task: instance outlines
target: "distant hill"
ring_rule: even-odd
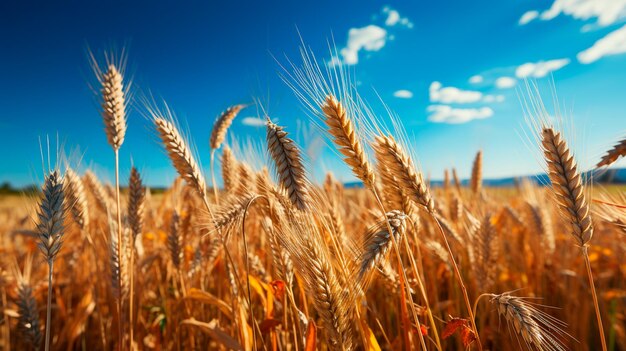
[[[595,183],[614,184],[626,184],[626,168],[597,170],[586,172],[583,175],[588,179],[591,175]],[[512,186],[522,179],[527,178],[532,180],[539,184],[548,184],[549,180],[546,174],[533,175],[493,179],[484,179],[482,183],[486,186],[497,187],[505,187]],[[39,191],[39,187],[35,185],[31,185],[20,188],[13,187],[7,182],[0,184],[0,195],[5,194],[34,194]],[[361,181],[343,183],[346,188],[362,188],[363,185]],[[153,187],[150,189],[152,193],[160,193],[167,189],[160,187]],[[435,180],[431,181],[431,186],[442,186],[442,180]],[[462,185],[467,185],[469,180],[462,180]]]
[[[626,168],[619,168],[621,169],[596,170],[585,172],[583,176],[587,179],[593,177],[594,183],[617,184],[626,184]],[[483,184],[487,186],[496,187],[505,187],[512,186],[522,179],[526,178],[532,180],[538,184],[549,184],[549,179],[546,173],[542,173],[543,174],[493,179],[484,179]],[[347,188],[354,188],[363,187],[362,182],[350,182],[343,185]],[[432,186],[442,186],[443,180],[434,180],[430,182]],[[470,180],[462,180],[462,185],[467,185]]]

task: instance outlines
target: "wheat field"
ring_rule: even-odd
[[[425,179],[402,126],[392,117],[388,127],[368,108],[340,69],[320,68],[304,49],[302,66],[286,66],[285,79],[362,186],[346,187],[329,172],[323,181],[315,182],[303,150],[309,146],[296,143],[288,130],[266,115],[266,134],[259,137],[266,149],[267,163],[261,166],[247,161],[246,149],[227,143],[228,128],[246,104],[234,104],[216,119],[207,150],[193,146],[206,144],[186,137],[171,109],[149,101],[133,105],[131,83],[125,80],[124,60],[108,54],[102,61],[92,57],[100,88],[101,113],[111,151],[111,169],[115,168],[115,183],[107,184],[92,170],[78,172],[78,165],[63,161],[48,169],[39,193],[28,196],[3,196],[0,200],[0,284],[2,312],[0,345],[3,350],[573,350],[626,350],[626,194],[621,187],[589,186],[560,126],[553,125],[537,99],[531,100],[529,129],[550,181],[543,185],[521,179],[514,187],[498,188],[483,185],[482,164],[490,161],[478,149],[469,181],[461,182],[455,169],[446,171],[440,184]],[[119,170],[128,118],[131,112],[146,115],[179,177],[163,192],[146,188],[138,169]],[[597,165],[608,167],[625,153],[622,140]],[[197,153],[210,155],[210,175],[197,160]]]

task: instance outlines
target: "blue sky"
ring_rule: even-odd
[[[338,59],[351,70],[358,81],[361,93],[385,116],[376,94],[402,119],[422,169],[434,179],[441,178],[444,168],[456,166],[461,176],[468,176],[475,151],[484,149],[484,177],[500,177],[533,173],[541,170],[535,153],[526,146],[524,117],[518,96],[526,78],[536,79],[549,99],[552,79],[560,101],[579,136],[575,139],[581,164],[591,164],[626,131],[626,1],[550,0],[546,1],[443,1],[417,2],[319,1],[308,3],[283,1],[182,2],[92,2],[78,1],[55,4],[47,2],[3,2],[0,6],[0,128],[4,137],[0,139],[0,180],[23,186],[42,178],[38,137],[58,135],[68,153],[82,155],[81,169],[90,166],[111,180],[112,152],[106,140],[96,98],[88,86],[96,82],[87,59],[87,47],[97,52],[115,45],[128,48],[129,69],[138,91],[148,91],[166,100],[189,131],[205,167],[208,171],[208,138],[215,117],[229,105],[260,99],[272,117],[292,131],[303,145],[317,144],[306,131],[309,120],[300,103],[279,77],[280,69],[272,56],[298,58],[299,33],[321,60],[331,61],[327,41],[332,38],[340,51]],[[121,172],[126,175],[132,162],[139,167],[150,185],[167,185],[176,176],[159,145],[150,123],[137,112],[130,111],[126,140],[121,149]],[[235,121],[230,134],[263,145],[265,130],[254,125],[257,108],[249,108]],[[326,169],[332,169],[342,180],[353,180],[334,152],[323,149],[313,168],[318,176]]]

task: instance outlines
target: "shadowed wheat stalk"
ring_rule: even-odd
[[[470,185],[471,189],[474,194],[480,195],[482,188],[482,150],[479,150],[476,155],[473,164],[471,177],[470,181]]]
[[[132,327],[134,318],[134,281],[135,261],[134,263],[136,238],[141,235],[143,227],[143,211],[145,199],[145,190],[143,187],[140,175],[134,165],[131,169],[129,181],[128,216],[128,221],[131,232],[129,248],[129,266],[128,264],[130,290],[129,299],[129,323]]]

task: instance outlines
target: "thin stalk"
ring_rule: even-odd
[[[588,247],[583,245],[582,250],[586,265],[587,273],[589,281],[590,289],[592,294],[594,305],[597,322],[603,351],[607,351],[607,349],[604,331],[602,320],[599,308],[598,300],[595,287],[594,282],[591,266],[588,254]]]
[[[219,205],[219,201],[218,190],[217,190],[215,174],[214,167],[214,161],[215,153],[216,149],[211,149],[210,160],[210,165],[212,181],[212,185],[216,204]]]
[[[45,351],[49,351],[50,347],[50,334],[51,314],[52,292],[53,270],[53,260],[49,258],[48,263],[49,267],[48,284],[47,308],[46,311],[46,319],[45,342]]]
[[[121,273],[122,269],[121,265],[122,263],[122,236],[120,196],[119,175],[119,151],[115,149],[115,172],[116,194],[117,218],[118,235],[117,248],[118,253],[119,257],[120,266],[119,268]],[[121,351],[123,342],[122,323],[122,317],[123,307],[121,294],[122,290],[122,274],[119,274],[118,275],[118,291],[120,292],[120,296],[118,299],[118,328],[119,348]],[[132,328],[132,324],[130,327]],[[132,344],[132,337],[131,342]],[[132,301],[132,295],[131,298]]]
[[[129,314],[130,336],[130,350],[133,350],[134,330],[133,318],[134,302],[134,253],[135,243],[131,233],[131,238],[129,266],[129,282],[130,286],[129,297]]]
[[[417,325],[418,332],[417,333],[420,339],[420,342],[423,350],[427,350],[423,336],[421,332],[421,327],[419,319],[415,310],[410,288],[406,274],[403,268],[399,245],[396,241],[394,235],[391,235],[393,232],[388,220],[386,220],[387,228],[390,234],[390,236],[394,249],[396,255],[399,262],[399,272],[402,276],[402,280],[406,291],[406,294],[411,306],[411,311],[414,319]],[[384,215],[386,216],[386,212],[385,208],[376,191],[372,190],[378,204]],[[406,303],[403,298],[402,304]]]
[[[414,270],[418,285],[426,306],[426,310],[430,325],[433,330],[433,333],[437,349],[442,350],[441,346],[440,341],[434,320],[428,297],[424,287],[424,284],[420,275],[420,271],[419,271],[408,241],[407,234],[404,237],[404,242],[413,271]],[[421,329],[419,332],[421,333]]]
[[[472,327],[475,334],[478,347],[479,350],[483,350],[482,345],[475,322],[475,318],[465,285],[450,246],[443,229],[440,224],[436,217],[433,214],[432,217],[438,228],[441,235],[446,248],[450,257],[458,283],[463,293],[464,298],[467,310]]]

